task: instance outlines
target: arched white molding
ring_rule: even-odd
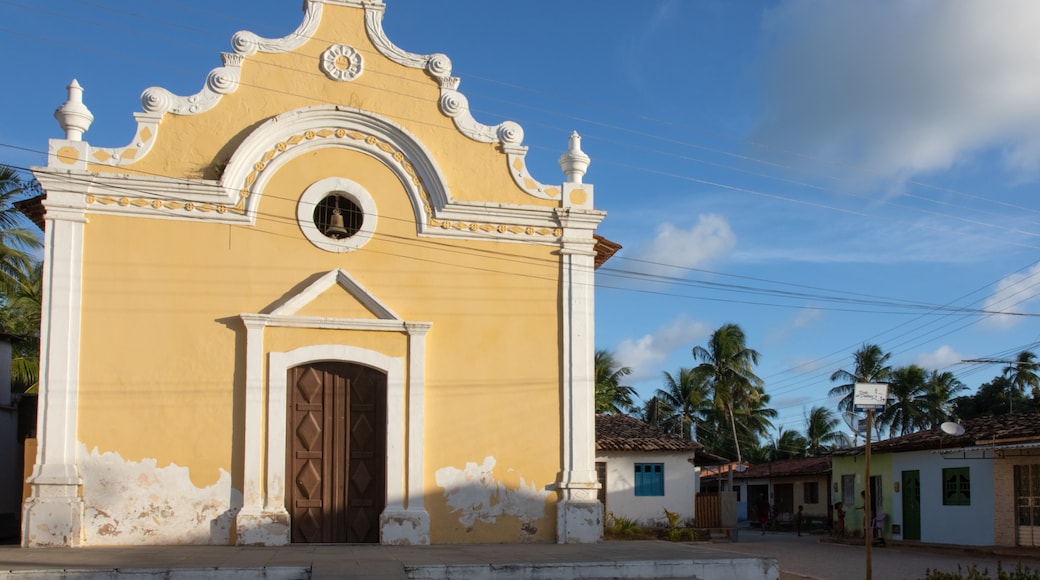
[[[245,198],[245,213],[255,218],[255,210],[265,186],[284,164],[300,155],[322,148],[338,147],[363,152],[379,160],[397,176],[410,197],[417,223],[425,224],[424,216],[436,208],[446,207],[450,198],[446,182],[432,155],[419,140],[398,124],[377,115],[350,107],[318,105],[281,114],[260,125],[241,144],[229,160],[221,181],[231,197]]]
[[[408,491],[404,485],[405,463],[405,362],[404,358],[390,357],[377,352],[353,346],[337,344],[317,344],[282,353],[274,352],[269,354],[267,454],[267,488],[264,501],[265,511],[285,510],[285,474],[287,382],[287,371],[294,367],[322,361],[334,361],[356,363],[384,372],[387,376],[386,491],[387,509],[404,510]]]
[[[273,118],[258,127],[243,141],[229,161],[221,179],[230,199],[238,199],[243,210],[252,222],[264,189],[279,168],[299,155],[322,148],[337,147],[362,152],[378,160],[396,175],[410,199],[419,235],[478,239],[522,240],[526,242],[556,245],[562,233],[553,208],[454,201],[443,175],[429,150],[413,135],[395,122],[367,111],[341,106],[318,105],[288,112]]]

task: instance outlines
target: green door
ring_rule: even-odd
[[[902,539],[907,540],[921,540],[920,479],[919,470],[902,471],[902,512],[903,520]]]

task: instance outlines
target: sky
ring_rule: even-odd
[[[838,369],[852,370],[852,352],[870,342],[892,354],[891,364],[954,372],[971,393],[1001,372],[1003,365],[962,363],[967,359],[1011,359],[1021,350],[1040,349],[1040,92],[1040,3],[1030,0],[878,0],[867,2],[820,0],[641,0],[535,0],[530,2],[387,0],[383,27],[392,43],[410,52],[447,54],[476,120],[491,126],[510,119],[523,126],[529,170],[542,183],[563,182],[557,160],[575,130],[592,162],[584,181],[595,185],[595,205],[608,213],[597,232],[624,246],[596,275],[596,343],[634,371],[627,379],[644,401],[663,385],[662,373],[696,365],[690,351],[723,324],[737,323],[761,356],[758,371],[783,429],[801,430],[811,406],[835,407],[829,376]],[[5,87],[0,93],[0,161],[17,167],[44,165],[48,139],[63,136],[52,114],[65,101],[67,84],[75,77],[96,120],[83,138],[95,146],[118,147],[131,141],[142,90],[157,85],[183,96],[197,93],[239,29],[279,38],[295,30],[303,18],[299,0],[0,0],[0,50],[5,56]]]

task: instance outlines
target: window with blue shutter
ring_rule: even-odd
[[[664,467],[663,463],[637,463],[634,465],[635,473],[635,496],[664,496]]]

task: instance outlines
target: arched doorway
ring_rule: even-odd
[[[386,474],[387,374],[378,370],[354,363],[321,361],[288,369],[286,466],[289,479],[286,486],[286,507],[291,518],[291,542],[318,543],[379,543],[380,516],[386,505]]]

